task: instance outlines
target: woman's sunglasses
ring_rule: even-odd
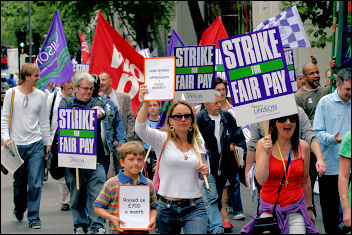
[[[283,116],[285,117],[281,117],[276,120],[280,123],[285,123],[287,119],[289,119],[291,123],[295,122],[296,120],[295,116]]]
[[[192,114],[190,113],[186,113],[188,114],[176,114],[169,117],[177,121],[182,120],[183,116],[185,119],[186,120],[191,120],[192,118]]]

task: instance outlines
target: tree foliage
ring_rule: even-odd
[[[38,32],[41,36],[40,44],[42,44],[49,29],[56,10],[59,10],[60,15],[70,54],[75,54],[80,46],[78,31],[81,31],[87,41],[92,43],[94,35],[97,11],[100,9],[112,26],[115,26],[114,15],[117,14],[123,27],[127,30],[127,34],[121,35],[126,38],[130,35],[142,49],[148,47],[153,51],[153,41],[158,40],[160,27],[164,27],[166,30],[170,30],[170,21],[175,3],[172,1],[31,1],[31,21],[32,32]],[[28,31],[29,33],[28,16],[28,2],[24,1],[1,1],[1,43],[9,46],[10,48],[17,47],[17,43],[16,32],[22,27],[27,33],[27,41],[29,40]]]
[[[283,7],[281,10],[283,11],[295,5],[299,12],[301,18],[303,22],[311,20],[312,25],[316,28],[310,28],[306,29],[307,35],[313,35],[316,40],[310,40],[311,46],[313,47],[324,48],[327,42],[332,42],[332,36],[327,36],[329,31],[332,31],[333,21],[333,1],[282,1]]]

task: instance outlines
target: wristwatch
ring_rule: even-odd
[[[308,210],[314,211],[314,205],[310,206],[308,206],[307,209]]]

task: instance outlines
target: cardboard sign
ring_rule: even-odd
[[[176,47],[174,53],[176,60],[175,100],[179,100],[184,97],[185,100],[190,103],[199,103],[214,102],[215,98],[215,79],[214,75],[215,69],[215,45],[205,45],[203,46]]]
[[[290,50],[285,50],[285,55],[287,66],[288,67],[290,80],[293,92],[296,92],[297,90],[297,84],[295,70],[294,62],[293,51],[292,49],[288,49]]]
[[[215,77],[219,77],[223,79],[223,80],[227,80],[225,72],[225,70],[223,62],[221,53],[220,48],[215,48]]]
[[[153,58],[145,58],[145,83],[148,89],[149,93],[144,95],[143,101],[144,99],[149,101],[156,100],[171,100],[175,99],[175,57],[155,57]]]
[[[235,109],[237,124],[241,126],[261,121],[297,113],[296,103],[294,98],[285,57],[279,32],[278,27],[268,29],[220,40],[220,48],[232,99],[232,103]]]
[[[61,167],[77,168],[92,169],[96,169],[97,153],[97,110],[95,109],[75,108],[75,112],[73,112],[73,108],[58,108],[58,166]]]
[[[118,204],[119,218],[126,223],[124,224],[119,224],[119,228],[123,230],[152,230],[148,226],[150,222],[150,185],[119,185],[119,195]]]

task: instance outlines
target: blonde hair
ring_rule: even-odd
[[[172,113],[176,106],[180,104],[187,106],[190,110],[192,115],[192,119],[191,123],[192,131],[188,131],[187,138],[188,143],[191,145],[194,150],[198,151],[195,147],[195,143],[197,143],[199,147],[205,150],[201,144],[198,135],[199,132],[197,128],[195,112],[188,102],[183,100],[179,100],[173,102],[168,111],[167,118],[164,125],[162,129],[163,130],[168,133],[167,141],[170,139],[175,140],[179,138],[176,132],[175,131],[171,131],[170,126],[169,118],[172,116]]]
[[[40,70],[39,68],[36,64],[32,63],[26,63],[22,65],[20,72],[19,84],[21,84],[26,81],[26,76],[32,76],[35,72],[39,72],[40,74]]]
[[[142,144],[136,141],[131,141],[124,144],[118,148],[118,151],[120,159],[124,161],[125,157],[129,154],[139,155],[144,156],[145,154],[145,150]]]

